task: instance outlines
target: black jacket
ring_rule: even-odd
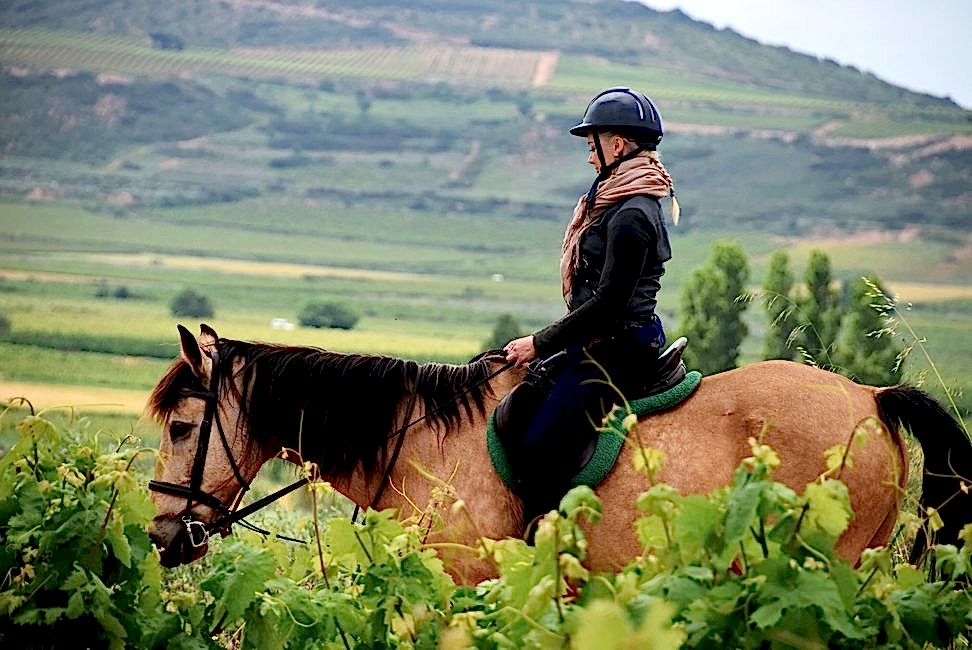
[[[580,241],[579,264],[574,274],[567,316],[533,335],[539,358],[545,358],[570,347],[587,345],[596,340],[605,340],[616,336],[626,328],[647,324],[652,320],[664,265],[671,257],[671,250],[659,199],[647,196],[637,196],[609,207],[598,221],[584,233]]]

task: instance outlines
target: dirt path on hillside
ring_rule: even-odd
[[[541,55],[537,63],[532,81],[532,87],[538,87],[546,85],[552,77],[557,67],[559,60],[559,54],[555,52],[541,53]]]
[[[869,139],[832,136],[832,132],[844,124],[843,120],[833,120],[822,125],[813,132],[814,139],[821,145],[833,147],[852,147],[865,148],[872,151],[887,150],[904,150],[895,153],[902,161],[921,158],[949,151],[966,151],[972,148],[972,136],[968,135],[943,136],[942,134],[918,134]]]

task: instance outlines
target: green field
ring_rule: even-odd
[[[517,221],[478,216],[426,216],[404,212],[368,226],[376,235],[360,236],[368,215],[353,208],[334,211],[322,219],[316,206],[255,200],[238,205],[157,210],[141,219],[124,219],[65,205],[4,204],[0,210],[0,225],[8,235],[0,243],[0,309],[11,325],[0,346],[0,381],[74,385],[105,388],[149,391],[177,352],[176,324],[197,328],[196,321],[171,316],[168,305],[175,293],[189,286],[211,298],[217,314],[207,321],[226,337],[316,346],[343,352],[370,352],[415,359],[460,363],[480,352],[499,314],[512,313],[527,333],[562,314],[556,270],[561,224],[544,221]],[[741,242],[748,253],[753,287],[760,283],[770,251],[787,248],[798,277],[811,248],[823,248],[832,259],[836,276],[845,281],[865,273],[875,273],[894,289],[901,286],[902,315],[922,339],[939,373],[954,390],[972,385],[972,288],[967,260],[958,254],[962,241],[901,241],[896,237],[808,241],[714,232],[673,232],[674,257],[658,305],[673,338],[678,335],[677,311],[679,284],[706,259],[713,241],[731,237]],[[336,300],[352,306],[363,318],[352,331],[298,327],[290,332],[270,327],[274,317],[296,322],[301,306],[314,300]],[[767,318],[755,303],[746,315],[751,327],[740,362],[757,361]],[[906,362],[907,378],[942,396],[924,354],[917,348]],[[515,233],[501,241],[489,235],[494,232]],[[968,409],[970,398],[960,394],[959,402]]]

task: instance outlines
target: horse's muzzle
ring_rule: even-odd
[[[208,535],[204,525],[200,522],[161,514],[154,519],[148,530],[149,535],[154,545],[158,548],[160,555],[160,564],[166,568],[171,568],[192,562],[204,556],[208,550]]]

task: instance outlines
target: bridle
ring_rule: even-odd
[[[218,350],[212,350],[212,371],[207,390],[183,390],[184,397],[204,399],[205,407],[188,486],[162,481],[150,480],[148,486],[151,491],[187,498],[186,505],[181,516],[189,542],[194,549],[203,546],[214,531],[225,530],[228,535],[233,524],[237,523],[262,535],[305,544],[303,540],[272,533],[245,521],[246,517],[258,511],[310,482],[310,478],[305,476],[239,510],[239,506],[250,485],[243,477],[229,444],[218,411],[219,384],[222,370]],[[231,508],[227,508],[217,497],[202,490],[201,488],[212,428],[214,422],[228,460],[241,489]],[[444,404],[401,427],[387,438],[398,437],[396,445],[384,471],[384,475],[370,507],[375,508],[388,484],[408,429],[430,417],[443,408]],[[196,502],[209,506],[223,516],[207,524],[195,519],[192,514],[192,506]],[[451,401],[456,401],[470,391],[494,378],[514,366],[514,362],[509,362],[455,396]],[[413,412],[418,393],[414,390],[405,418]],[[357,518],[359,508],[356,504],[352,522]]]
[[[212,372],[207,390],[201,391],[187,390],[182,393],[186,397],[203,399],[205,407],[191,473],[189,486],[166,482],[151,480],[148,485],[150,490],[175,496],[182,496],[187,499],[186,506],[181,515],[189,542],[196,549],[207,542],[212,532],[225,529],[229,531],[235,522],[264,536],[271,536],[269,532],[244,520],[248,516],[308,483],[310,479],[305,477],[241,509],[237,509],[250,485],[243,477],[229,444],[218,411],[219,384],[221,376],[221,365],[218,351],[212,353]],[[234,475],[241,488],[231,508],[227,508],[217,497],[205,492],[201,488],[212,428],[214,422]],[[194,501],[209,506],[223,516],[207,524],[192,518],[192,508]],[[277,534],[277,538],[298,542],[303,541]]]

